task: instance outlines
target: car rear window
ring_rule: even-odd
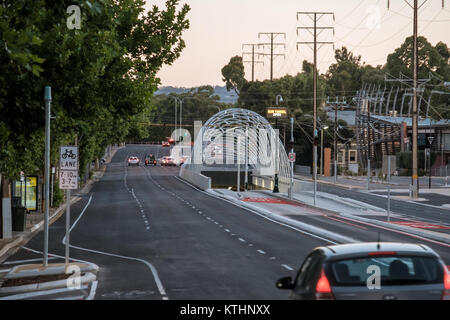
[[[336,286],[366,286],[368,278],[374,274],[373,266],[379,266],[381,285],[401,285],[424,284],[441,283],[443,278],[443,271],[438,259],[433,257],[415,256],[381,256],[377,257],[364,257],[341,260],[332,262],[331,267]]]

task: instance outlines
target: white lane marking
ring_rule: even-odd
[[[3,263],[5,265],[18,264],[32,262],[41,261],[44,259],[42,258],[37,258],[35,259],[18,260],[12,261],[7,261]],[[49,257],[48,260],[54,260],[58,258],[53,257]],[[1,270],[0,272],[2,272]]]
[[[159,277],[156,269],[152,264],[145,260],[137,258],[118,255],[116,254],[104,252],[101,251],[84,248],[72,245],[69,246],[71,247],[79,250],[105,255],[128,260],[132,260],[140,262],[145,264],[151,271],[153,275],[156,284],[160,293],[165,301],[164,296],[166,296],[166,292]]]
[[[7,296],[5,297],[1,297],[0,300],[18,300],[30,298],[34,297],[43,296],[54,294],[63,293],[65,292],[77,290],[78,289],[68,288],[61,288],[57,289],[54,289],[42,291],[25,293]],[[84,290],[88,288],[88,286],[82,286],[79,288]]]
[[[156,268],[150,263],[142,259],[136,258],[117,255],[113,254],[85,248],[79,247],[72,245],[69,244],[70,247],[84,251],[96,253],[125,259],[138,261],[147,265],[151,271],[153,275],[156,284],[160,293],[164,300],[164,296],[166,296],[166,292],[158,275]],[[88,203],[81,213],[77,220],[76,220],[74,224],[69,230],[69,231],[73,229],[78,221],[80,220],[84,213],[92,198],[92,194],[91,196]],[[63,243],[64,245],[65,243],[65,238],[64,236]]]
[[[290,271],[292,271],[295,270],[288,265],[284,264],[280,265]]]
[[[93,196],[93,193],[92,193],[87,203],[83,209],[79,216],[69,230],[69,234],[77,224],[90,204]],[[66,243],[66,234],[61,242],[65,245]]]
[[[83,300],[84,296],[69,296],[71,297],[66,297],[54,299],[55,300]]]
[[[205,194],[209,196],[229,203],[235,206],[245,210],[253,213],[265,219],[285,227],[306,235],[319,239],[326,242],[334,244],[338,244],[339,243],[319,236],[305,231],[287,224],[279,222],[259,213],[259,212],[240,205],[234,202],[209,193],[197,188],[191,184],[183,180],[178,177],[174,176],[176,179],[189,186],[196,190]]]
[[[231,231],[228,229],[224,229],[225,231],[229,233]]]
[[[95,265],[91,262],[74,258],[71,257],[70,260],[79,262],[91,265]],[[41,251],[36,250],[26,247],[22,247],[22,249],[38,254],[43,254],[43,252]],[[60,259],[65,259],[65,257],[63,256],[58,255],[50,253],[48,255],[53,257],[62,258]]]
[[[247,241],[245,239],[239,238],[238,239],[238,240],[245,243]]]
[[[96,281],[93,282],[91,286],[90,294],[89,295],[86,299],[87,300],[93,300],[95,296],[98,283],[97,279]]]
[[[277,258],[275,257],[270,257],[269,260],[275,260]]]
[[[262,250],[259,249],[256,251],[262,254],[266,254],[266,252]]]
[[[218,222],[213,222],[217,225],[218,225]]]

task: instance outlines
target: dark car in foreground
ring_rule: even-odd
[[[381,242],[373,243],[359,243],[325,246],[314,249],[305,259],[294,280],[290,277],[281,278],[275,285],[280,289],[290,289],[289,299],[312,300],[423,300],[450,300],[450,276],[449,271],[439,255],[426,245],[417,244]]]
[[[149,154],[151,155],[146,156],[145,161],[145,166],[152,165],[156,166],[157,165],[157,161],[154,155],[153,154]]]

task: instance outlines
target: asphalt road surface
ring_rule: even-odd
[[[450,225],[450,209],[439,208],[428,205],[429,204],[439,206],[442,204],[442,196],[439,198],[440,202],[433,203],[429,201],[425,203],[415,202],[414,203],[400,200],[391,199],[391,211],[397,213],[398,213],[420,220],[441,224]],[[385,209],[387,209],[387,198],[379,195],[370,193],[363,191],[351,190],[336,186],[319,183],[317,189],[320,191],[337,195],[341,197],[350,198],[356,200]],[[395,196],[400,194],[392,192],[390,196]],[[424,197],[429,197],[428,195],[424,195]]]
[[[127,166],[127,156],[135,155],[143,160],[146,154],[153,153],[158,158],[169,154],[169,149],[158,146],[129,145],[117,152],[102,178],[83,199],[72,206],[71,257],[97,264],[100,268],[95,299],[231,299],[287,299],[287,292],[275,288],[276,280],[284,276],[294,276],[306,255],[315,247],[335,243],[330,240],[275,223],[239,207],[201,192],[179,179],[177,167],[145,166]],[[49,253],[65,256],[62,241],[65,231],[65,220],[64,216],[50,227]],[[7,261],[42,258],[40,254],[28,250],[42,251],[43,236],[42,231]],[[372,240],[363,229],[337,221],[333,221],[324,227],[338,231],[345,227],[345,233],[363,241]],[[385,240],[419,242],[407,236],[380,230]],[[450,260],[448,247],[434,246],[449,265]]]

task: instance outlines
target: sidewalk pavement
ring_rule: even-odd
[[[18,232],[13,230],[13,237],[10,239],[0,239],[0,264],[4,262],[8,257],[15,253],[18,249],[26,244],[30,239],[34,237],[37,232],[43,230],[44,221],[44,213],[40,214],[27,214],[26,225],[25,230]],[[102,177],[106,168],[103,164],[99,171],[95,171],[92,177],[82,189],[75,193],[71,198],[71,205],[80,200],[82,195],[89,193],[94,183]],[[57,208],[49,208],[49,225],[52,224],[62,216],[65,211],[66,205],[65,201]],[[113,148],[110,157],[105,157],[106,163],[109,163],[116,152],[123,147],[116,147],[118,148]]]
[[[420,188],[419,193],[420,198],[412,199],[409,196],[410,192],[408,186],[400,185],[391,185],[391,195],[392,199],[411,202],[430,202],[426,204],[445,209],[450,209],[450,186],[434,187],[430,189],[423,187]],[[380,196],[387,197],[388,184],[378,183],[371,183],[368,191],[367,188],[367,181],[361,181],[361,177],[357,179],[344,178],[340,177],[335,185],[333,177],[320,177],[318,180],[318,185],[324,184],[352,190],[353,189],[363,191]],[[313,181],[310,177],[295,175],[295,179],[311,182]]]
[[[330,197],[330,194],[322,194],[317,200],[315,208],[311,203],[311,196],[304,192],[300,194],[296,193],[291,201],[284,193],[275,194],[267,190],[242,192],[238,193],[227,189],[214,189],[208,191],[209,193],[254,211],[280,223],[289,225],[314,234],[342,243],[359,242],[350,237],[319,227],[293,219],[292,217],[304,215],[309,216],[339,216],[363,223],[399,231],[450,244],[450,233],[445,233],[450,231],[450,227],[415,221],[410,219],[406,220],[400,215],[390,214],[391,221],[387,223],[387,214],[385,210],[362,203],[354,202],[347,202],[347,199]],[[360,208],[365,204],[366,208]],[[353,209],[348,209],[353,205]]]
[[[367,177],[359,176],[344,176],[338,175],[336,185],[347,188],[367,189]],[[391,176],[391,188],[409,188],[411,178],[404,176]],[[447,186],[445,177],[432,177],[432,189],[446,188],[450,188],[450,178]],[[372,177],[371,181],[369,184],[369,189],[378,189],[383,186],[387,187],[387,181],[380,179],[377,177]],[[318,176],[318,183],[325,183],[335,185],[334,181],[334,177]],[[429,182],[427,177],[420,177],[419,184],[420,190],[428,189]],[[313,181],[312,176],[310,175],[304,175],[294,174],[294,177],[302,180]]]

